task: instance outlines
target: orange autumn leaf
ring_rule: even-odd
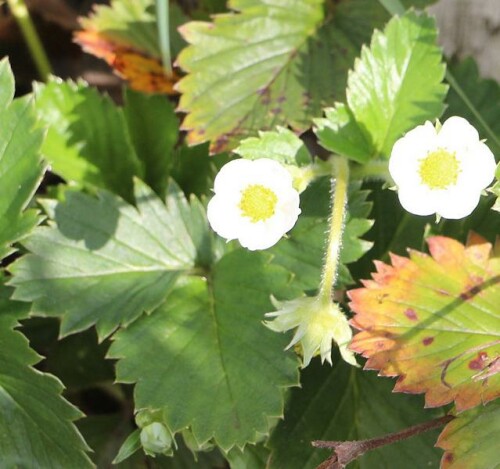
[[[410,250],[410,258],[391,255],[392,266],[377,261],[373,280],[364,281],[364,287],[350,291],[351,307],[355,314],[351,324],[361,331],[353,338],[350,348],[368,358],[365,369],[379,369],[382,376],[399,376],[394,391],[426,394],[426,406],[433,407],[443,405],[455,400],[458,412],[500,397],[500,374],[496,372],[500,348],[500,257],[492,257],[492,245],[476,236],[467,247],[450,238],[436,236],[428,240],[430,255]]]
[[[176,93],[173,87],[180,77],[176,74],[168,75],[165,71],[159,58],[153,57],[142,51],[108,38],[104,34],[91,30],[83,30],[75,33],[75,41],[82,47],[84,51],[103,59],[111,66],[117,75],[129,82],[131,88],[139,91],[151,93],[166,94],[171,95]]]

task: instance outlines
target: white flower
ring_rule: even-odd
[[[214,182],[214,196],[208,205],[207,213],[208,219],[213,230],[228,241],[238,239],[241,245],[251,250],[267,249],[279,241],[281,237],[293,227],[300,213],[298,192],[292,187],[293,180],[289,172],[279,163],[270,159],[263,158],[255,160],[236,159],[223,166],[217,175]]]
[[[428,121],[412,130],[396,142],[393,148],[389,164],[389,171],[397,186],[400,203],[408,211],[417,215],[429,215],[435,213],[445,218],[452,219],[462,218],[470,214],[478,204],[481,193],[493,180],[495,171],[495,159],[488,147],[480,140],[477,130],[462,117],[450,117],[439,129],[439,124],[435,127]]]
[[[279,302],[273,299],[273,304],[279,311],[268,313],[264,316],[274,318],[274,321],[264,322],[267,327],[276,332],[284,332],[296,328],[295,334],[287,349],[299,343],[302,349],[303,367],[307,366],[314,355],[320,354],[322,363],[326,360],[332,365],[331,354],[332,342],[337,342],[342,357],[346,362],[354,366],[358,366],[353,353],[347,347],[352,337],[352,332],[347,319],[338,305],[329,300],[322,297],[304,297],[289,301]]]

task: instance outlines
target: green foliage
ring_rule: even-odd
[[[174,107],[164,96],[156,95],[148,95],[128,89],[125,92],[125,105],[123,110],[127,125],[135,152],[144,165],[144,180],[160,197],[164,197],[172,164],[174,149],[178,139],[178,120],[174,112]]]
[[[205,260],[207,238],[204,214],[196,200],[191,207],[175,185],[171,183],[166,207],[147,186],[137,181],[135,194],[137,209],[110,193],[101,192],[98,199],[79,193],[68,193],[66,201],[57,205],[49,214],[54,223],[37,229],[25,241],[25,246],[33,253],[23,257],[11,266],[11,271],[16,275],[11,283],[17,287],[15,297],[24,301],[33,301],[36,314],[62,317],[61,334],[65,335],[83,330],[95,324],[100,338],[108,336],[121,324],[128,324],[145,311],[151,311],[163,301],[179,275],[193,267],[199,258]]]
[[[239,146],[234,151],[243,157],[252,160],[262,158],[268,158],[273,159],[283,164],[300,166],[311,163],[311,156],[303,141],[288,129],[281,127],[277,127],[276,131],[260,132],[258,137],[253,137],[243,140]]]
[[[103,97],[94,89],[82,83],[62,82],[53,80],[46,85],[40,85],[36,91],[36,110],[41,123],[49,129],[42,148],[42,154],[51,165],[52,170],[69,182],[109,189],[129,201],[133,200],[133,176],[143,176],[144,170],[132,145],[123,114],[112,102],[109,97]]]
[[[461,413],[447,425],[439,437],[437,445],[446,451],[442,459],[442,469],[458,469],[466,467],[485,469],[491,467],[493,462],[497,460],[497,451],[496,446],[493,442],[497,440],[500,435],[500,401],[498,400],[484,407],[480,407]]]
[[[0,289],[0,451],[3,467],[33,467],[34,461],[37,467],[75,467],[84,468],[93,467],[86,453],[89,449],[72,423],[76,419],[82,417],[82,413],[61,397],[63,387],[58,379],[35,370],[32,366],[41,358],[29,348],[27,340],[13,328],[19,325],[17,320],[27,316],[29,309],[29,305],[9,300],[12,291],[2,285]]]
[[[43,131],[33,129],[35,121],[31,100],[27,98],[13,100],[14,92],[14,78],[8,62],[5,58],[0,63],[0,211],[0,259],[13,252],[12,243],[22,238],[39,223],[39,217],[37,211],[32,209],[25,210],[40,182],[44,171],[44,167],[39,154],[39,149],[43,139]]]
[[[388,158],[395,142],[402,134],[427,120],[433,120],[441,115],[444,109],[443,102],[448,88],[442,83],[445,72],[441,51],[436,44],[437,31],[434,20],[425,14],[410,12],[401,17],[394,17],[388,24],[383,32],[375,32],[372,38],[370,48],[363,48],[360,58],[356,60],[353,71],[349,74],[346,93],[347,107],[341,104],[332,109],[327,110],[326,118],[314,121],[318,127],[316,131],[322,145],[326,148],[362,163],[371,158],[380,157]]]
[[[318,356],[299,374],[298,350],[284,350],[290,338],[264,327],[265,315],[278,305],[320,292],[326,307],[355,314],[350,324],[362,330],[348,346],[369,358],[364,366],[398,378],[395,390],[425,394],[427,407],[455,403],[454,418],[445,428],[437,442],[445,450],[441,468],[461,468],[463,463],[486,469],[497,461],[491,441],[498,432],[498,342],[499,247],[469,232],[478,232],[492,242],[500,230],[500,214],[490,210],[500,193],[498,180],[469,218],[437,221],[403,212],[396,195],[372,177],[388,180],[387,161],[395,141],[418,124],[441,116],[462,115],[475,125],[495,153],[500,153],[500,85],[481,78],[473,61],[450,65],[449,91],[433,18],[410,7],[424,8],[433,0],[229,0],[184,1],[182,10],[171,1],[169,30],[174,57],[183,48],[176,63],[187,73],[176,86],[181,94],[177,111],[186,112],[181,130],[172,98],[132,91],[125,85],[122,105],[82,82],[65,82],[55,78],[35,86],[34,96],[14,99],[14,80],[7,61],[0,61],[0,467],[107,467],[116,462],[120,468],[212,469],[230,464],[232,469],[313,469],[330,455],[310,446],[317,439],[371,439],[444,415],[447,409],[424,410],[422,398],[389,393],[394,383],[348,365],[335,356],[333,367],[321,366]],[[301,216],[286,236],[266,252],[251,252],[226,242],[210,229],[206,214],[217,172],[232,156],[221,151],[232,149],[244,159],[270,158],[284,164],[300,194]],[[178,75],[162,70],[155,0],[112,0],[109,6],[97,6],[74,38],[107,61],[132,87],[170,93]],[[437,467],[442,451],[433,447],[438,430],[366,453],[351,465],[353,468]],[[330,347],[335,325],[319,320],[314,302],[299,327],[283,310],[282,331],[301,327],[319,343],[320,356]],[[51,175],[39,187],[46,166],[64,181],[56,187]],[[424,250],[428,238],[431,254],[412,252],[403,258],[408,248]],[[61,393],[90,415],[74,424],[83,415]],[[234,192],[235,204],[241,203],[239,184]],[[351,297],[351,310],[337,299]],[[377,258],[373,280],[367,279]],[[177,24],[189,45],[175,31]]]
[[[303,371],[301,379],[302,388],[292,390],[289,402],[285,411],[285,419],[278,424],[270,439],[271,454],[267,466],[271,469],[315,469],[328,455],[327,451],[314,449],[309,443],[313,440],[330,440],[335,441],[363,439],[385,434],[429,419],[437,413],[422,409],[422,400],[416,397],[391,394],[391,382],[379,378],[373,373],[368,373],[348,366],[341,360],[335,358],[333,368],[320,366],[318,361]],[[420,469],[424,467],[436,467],[441,453],[432,447],[436,437],[436,432],[424,435],[368,453],[351,466],[364,469],[379,468],[407,467],[411,469]]]
[[[285,388],[298,384],[298,362],[292,353],[283,353],[287,339],[266,329],[262,324],[263,312],[272,310],[270,295],[290,295],[289,274],[283,269],[269,264],[269,256],[238,250],[224,256],[216,265],[208,278],[190,277],[178,283],[166,302],[149,315],[143,316],[126,329],[118,333],[110,350],[110,357],[119,359],[117,366],[118,380],[126,383],[136,382],[135,399],[136,408],[161,409],[165,425],[175,433],[189,426],[196,442],[201,446],[211,439],[226,452],[234,446],[244,447],[246,443],[255,443],[265,436],[283,411]],[[207,405],[207,395],[212,403]]]
[[[323,107],[343,98],[347,72],[362,44],[368,41],[374,27],[380,27],[387,18],[386,12],[378,2],[371,0],[342,1],[333,6],[325,6],[322,0],[301,1],[297,0],[271,3],[258,0],[234,0],[228,5],[239,13],[215,17],[214,23],[194,22],[183,25],[181,32],[190,46],[182,51],[178,59],[179,64],[188,74],[177,86],[181,92],[180,109],[188,113],[182,127],[188,131],[188,142],[192,144],[210,141],[213,153],[236,147],[240,140],[261,130],[287,124],[298,130],[304,130],[310,126],[313,117],[320,115]]]

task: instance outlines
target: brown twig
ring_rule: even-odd
[[[400,441],[442,426],[453,420],[454,416],[448,415],[410,427],[401,431],[388,434],[384,436],[365,440],[353,441],[325,441],[319,440],[311,442],[314,447],[331,449],[333,452],[332,456],[317,467],[317,469],[343,469],[348,464],[363,454],[374,449]]]

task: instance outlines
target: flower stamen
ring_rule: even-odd
[[[243,216],[250,218],[252,223],[256,223],[259,221],[264,221],[270,218],[274,215],[276,206],[278,199],[277,195],[270,189],[260,184],[251,184],[241,191],[241,198],[238,206],[241,211]]]
[[[421,182],[431,189],[436,189],[440,190],[447,189],[448,187],[456,185],[461,169],[460,164],[454,152],[452,153],[442,148],[438,148],[438,149],[427,154],[428,155],[420,160],[419,174],[421,179]]]

